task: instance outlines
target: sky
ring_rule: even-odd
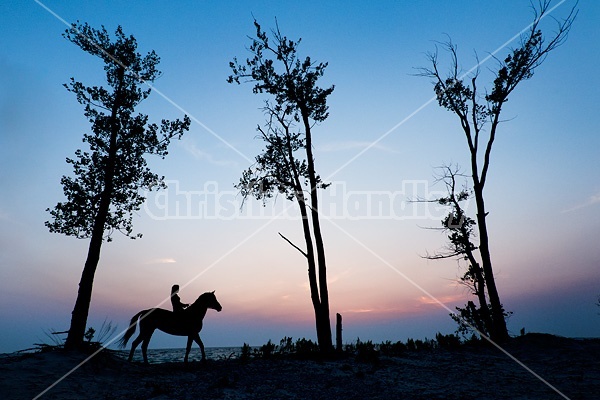
[[[416,204],[410,200],[443,194],[444,186],[435,182],[436,167],[450,163],[468,167],[468,150],[457,119],[434,102],[431,80],[417,76],[419,67],[429,67],[427,54],[449,38],[458,46],[459,63],[466,72],[490,54],[503,59],[518,43],[518,33],[532,21],[530,2],[420,1],[243,2],[79,1],[5,1],[0,4],[0,271],[0,353],[33,347],[33,343],[50,342],[47,332],[67,330],[89,241],[49,233],[44,223],[51,216],[45,211],[64,199],[59,178],[73,173],[65,160],[85,145],[80,139],[90,130],[81,105],[62,85],[72,77],[88,85],[103,84],[103,63],[61,37],[68,23],[79,21],[114,32],[118,25],[137,38],[139,52],[157,51],[162,73],[150,97],[137,108],[153,121],[191,116],[193,123],[181,141],[172,142],[167,159],[149,159],[150,167],[169,182],[168,190],[151,194],[134,219],[134,229],[144,237],[134,241],[115,233],[113,242],[104,244],[96,274],[88,324],[98,330],[106,320],[121,331],[137,311],[157,306],[171,308],[167,301],[171,285],[179,283],[182,302],[191,302],[203,292],[215,290],[224,311],[207,313],[202,335],[206,347],[257,345],[287,337],[316,339],[305,259],[278,236],[279,232],[299,244],[303,235],[295,206],[280,196],[265,205],[243,200],[233,186],[263,147],[255,128],[265,122],[261,108],[266,97],[253,94],[251,84],[227,84],[230,60],[247,58],[254,17],[268,30],[277,26],[290,39],[302,38],[299,54],[328,64],[321,86],[336,85],[328,101],[330,117],[313,129],[316,170],[332,186],[319,194],[327,259],[332,325],[338,312],[343,316],[345,342],[433,337],[437,332],[452,333],[457,327],[447,314],[472,297],[457,281],[463,270],[455,260],[431,261],[423,257],[444,247],[444,235],[427,227],[438,227],[445,211],[432,205]],[[514,313],[507,323],[512,335],[524,330],[576,337],[600,336],[600,245],[599,113],[600,3],[579,2],[579,14],[566,43],[551,53],[534,75],[515,90],[506,105],[492,156],[486,191],[491,250],[501,302]],[[185,339],[156,333],[150,347],[184,347]],[[494,58],[480,65],[479,87],[491,87]],[[551,18],[566,17],[574,1],[557,2]],[[557,23],[548,17],[540,27],[550,36]],[[447,56],[440,52],[440,66],[449,67]]]

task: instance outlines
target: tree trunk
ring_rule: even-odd
[[[307,207],[303,197],[302,190],[296,196],[297,201],[301,212],[303,231],[307,248],[306,254],[308,269],[309,286],[311,295],[311,299],[314,311],[317,336],[317,340],[320,347],[323,339],[322,316],[322,306],[319,294],[319,287],[317,281],[316,264],[312,238],[308,218]]]
[[[295,167],[295,161],[291,147],[289,143],[289,135],[288,137],[287,156],[289,159],[289,166],[292,171],[295,189],[295,197],[301,213],[304,238],[305,238],[306,250],[305,256],[307,258],[309,283],[311,298],[315,316],[315,324],[317,335],[317,340],[321,349],[326,349],[332,346],[331,341],[331,334],[329,325],[328,306],[326,315],[324,317],[320,286],[322,287],[318,281],[317,274],[317,262],[315,258],[314,246],[312,236],[307,208],[308,206],[305,199],[299,174]],[[329,339],[327,339],[327,329],[329,329]],[[328,324],[323,324],[326,317]],[[311,213],[311,217],[314,218],[314,213]],[[319,282],[321,277],[319,272]],[[322,242],[320,248],[322,251]]]
[[[71,322],[68,335],[65,344],[65,348],[69,350],[80,348],[83,343],[91,299],[94,278],[96,269],[99,261],[102,242],[103,232],[98,235],[93,234],[89,244],[88,254],[81,277],[76,302],[72,314]]]
[[[314,165],[314,160],[312,152],[312,141],[310,124],[306,110],[302,110],[303,121],[305,129],[306,144],[307,162],[308,171],[309,175],[311,207],[311,217],[315,242],[317,253],[318,277],[320,300],[320,311],[318,314],[316,323],[320,350],[325,353],[330,353],[333,349],[332,336],[330,319],[326,267],[326,263],[324,245],[320,227],[318,204],[317,181]]]
[[[336,316],[336,350],[339,352],[343,351],[342,350],[342,342],[343,344],[342,335],[342,318],[341,314],[337,313]]]
[[[104,228],[109,211],[112,194],[114,173],[114,157],[109,157],[109,161],[107,165],[107,170],[105,189],[102,194],[98,212],[95,219],[87,257],[84,267],[79,285],[78,295],[76,301],[72,314],[71,324],[65,345],[65,349],[78,349],[83,343],[84,337],[91,300],[94,278],[97,266],[99,262],[104,233]],[[115,152],[116,154],[116,136],[115,138]]]
[[[311,299],[315,315],[317,338],[319,338],[319,316],[321,304],[319,296],[319,290],[317,280],[315,257],[307,212],[305,202],[299,200],[299,203],[302,217],[303,231],[307,248],[306,254],[308,269],[309,286],[311,295]]]
[[[474,289],[479,301],[479,306],[482,322],[485,329],[485,332],[488,336],[493,330],[493,326],[491,313],[488,304],[486,296],[486,286],[485,277],[481,267],[470,249],[466,253],[474,278]]]
[[[79,285],[78,295],[76,301],[72,314],[71,324],[65,344],[65,348],[69,350],[76,349],[82,346],[90,307],[94,277],[100,257],[100,253],[103,240],[104,228],[109,211],[112,194],[114,171],[114,157],[109,156],[109,161],[107,165],[108,170],[105,180],[105,189],[102,194],[98,212],[95,219],[87,257],[84,267]],[[114,149],[116,154],[116,136]]]
[[[494,278],[490,253],[489,250],[489,243],[487,230],[485,206],[483,198],[482,188],[477,182],[474,186],[477,208],[477,218],[480,242],[479,247],[482,263],[482,267],[484,274],[488,295],[491,306],[492,329],[490,333],[490,338],[494,341],[500,343],[505,342],[509,337],[502,305],[500,301]]]
[[[493,331],[493,326],[492,318],[488,304],[485,292],[485,279],[480,266],[478,263],[475,263],[473,267],[474,269],[476,294],[478,298],[481,317],[483,325],[488,335]]]

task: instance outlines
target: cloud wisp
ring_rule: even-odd
[[[591,196],[584,202],[570,208],[562,210],[561,213],[568,213],[576,211],[593,206],[597,204],[600,204],[600,192],[597,193]]]
[[[238,168],[238,163],[230,160],[220,160],[216,158],[212,154],[201,149],[194,143],[187,141],[183,143],[183,145],[186,151],[192,155],[196,159],[220,167],[227,167]]]

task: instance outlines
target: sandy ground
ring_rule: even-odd
[[[465,347],[454,350],[437,349],[428,351],[408,352],[398,357],[381,357],[375,362],[359,362],[352,356],[330,361],[304,360],[284,357],[267,360],[210,360],[205,364],[198,362],[153,364],[129,363],[111,354],[100,354],[82,365],[51,388],[53,384],[85,359],[86,355],[58,352],[4,356],[0,358],[0,399],[32,399],[47,390],[40,398],[49,399],[353,399],[600,399],[600,339],[578,340],[538,335],[527,335],[513,340],[504,347],[511,355],[540,376],[535,376],[514,360],[497,349],[489,347]]]

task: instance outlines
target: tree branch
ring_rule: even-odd
[[[279,235],[293,247],[297,250],[305,257],[308,259],[308,257],[307,253],[294,244],[287,238],[285,236],[278,232]]]

